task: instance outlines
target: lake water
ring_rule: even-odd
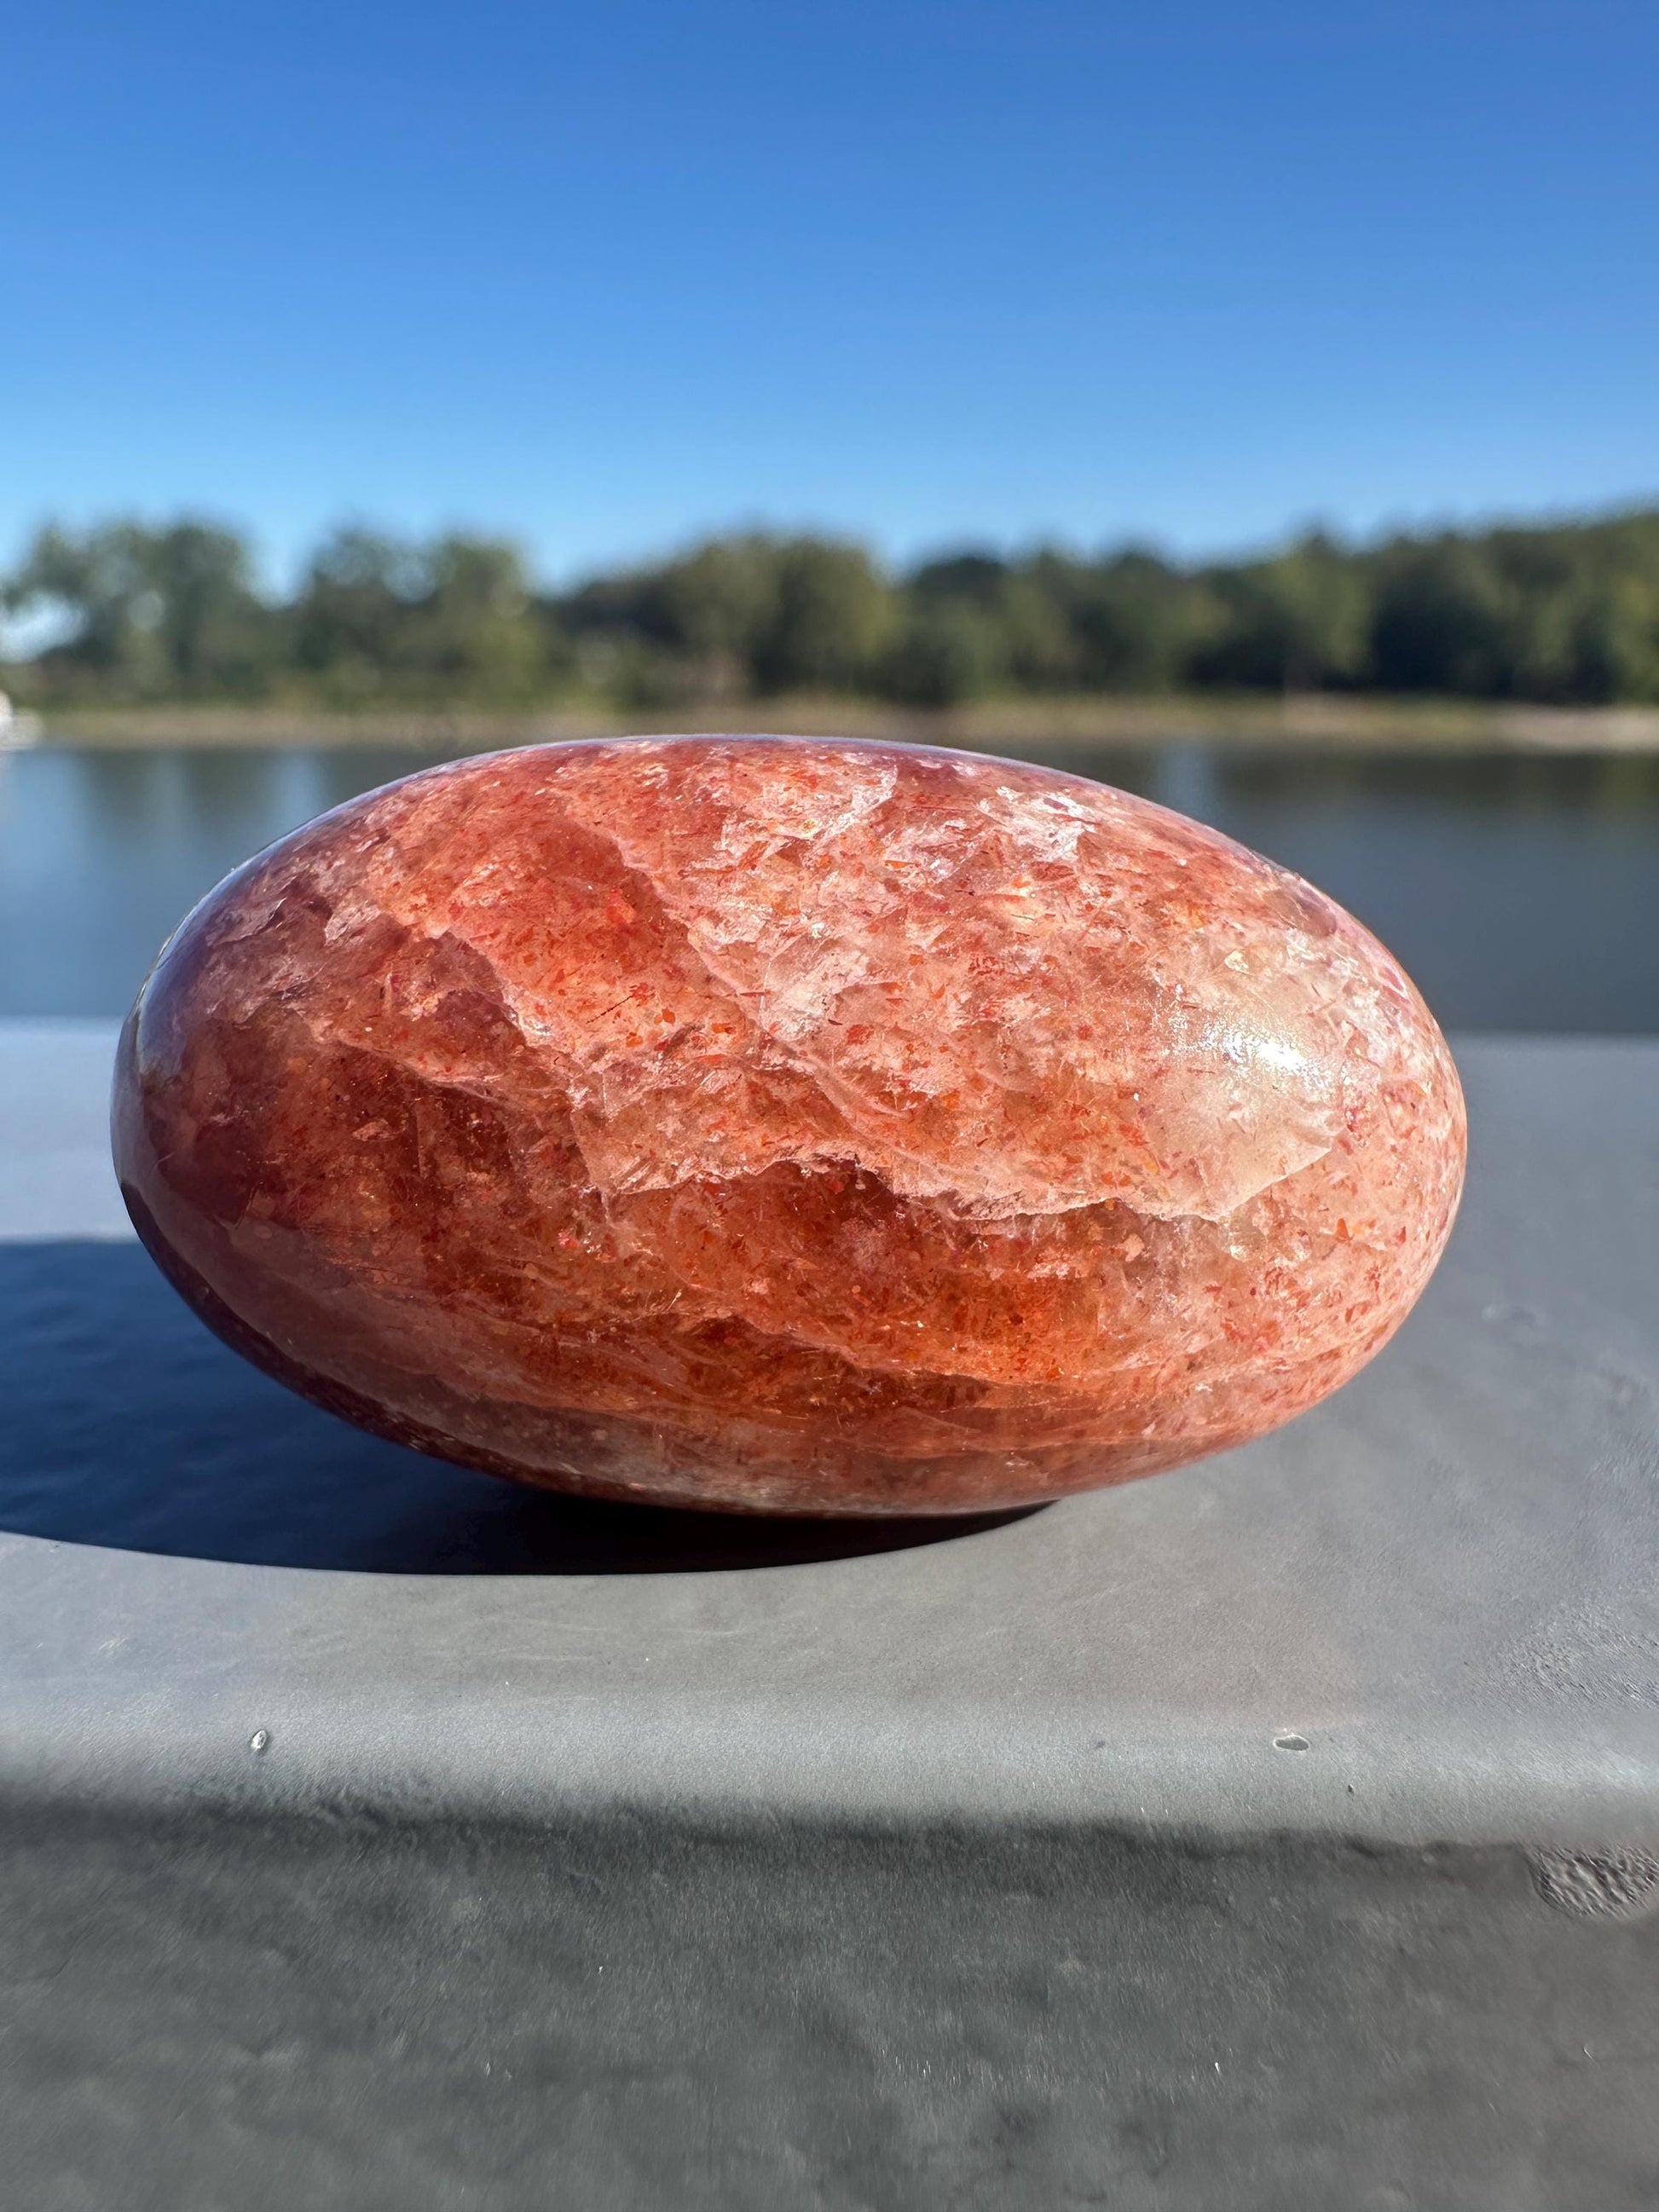
[[[1449,1028],[1659,1034],[1659,759],[1638,756],[1545,757],[1349,750],[1324,755],[1186,742],[1175,745],[1057,750],[1054,763],[1151,797],[1206,820],[1310,878],[1361,917],[1407,964]],[[381,747],[85,750],[45,749],[0,756],[0,1016],[116,1015],[125,1011],[155,950],[179,916],[229,868],[293,826],[357,793],[427,764],[438,755]]]

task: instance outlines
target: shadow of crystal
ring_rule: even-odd
[[[417,1574],[558,1574],[702,1572],[785,1566],[966,1540],[1024,1513],[875,1521],[749,1518],[612,1504],[531,1491],[386,1443],[320,1412],[246,1364],[198,1322],[137,1245],[56,1243],[0,1247],[0,1530],[72,1542],[255,1565]]]

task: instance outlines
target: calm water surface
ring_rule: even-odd
[[[1535,757],[1349,751],[1322,756],[1187,743],[1054,753],[1055,763],[1145,794],[1206,820],[1304,874],[1348,906],[1401,957],[1447,1026],[1467,1029],[1659,1033],[1659,760],[1638,757]],[[0,756],[0,1016],[122,1013],[160,944],[180,915],[233,866],[310,816],[439,757],[425,751],[339,747],[276,750],[36,750]]]

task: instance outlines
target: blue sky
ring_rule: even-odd
[[[327,520],[350,514],[415,530],[459,522],[514,532],[556,577],[753,519],[854,532],[896,556],[963,541],[1155,539],[1187,550],[1252,544],[1315,516],[1358,532],[1397,520],[1595,506],[1659,492],[1659,9],[1631,4],[1217,4],[882,0],[432,3],[432,0],[56,0],[8,11],[0,53],[0,558],[39,518],[195,507],[246,520],[278,575]]]

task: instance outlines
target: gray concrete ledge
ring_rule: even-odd
[[[40,1025],[0,1037],[0,2202],[37,2212],[1649,2212],[1659,2176],[1659,1044],[1478,1043],[1462,1051],[1475,1133],[1469,1200],[1443,1270],[1399,1340],[1339,1398],[1272,1439],[1208,1464],[993,1526],[836,1535],[542,1500],[358,1436],[261,1378],[203,1333],[121,1231],[102,1152],[108,1030]]]
[[[1485,1042],[1462,1048],[1474,1127],[1471,1189],[1448,1260],[1401,1339],[1347,1391],[1277,1437],[1215,1462],[984,1529],[863,1556],[628,1573],[626,1543],[606,1572],[365,1574],[149,1554],[8,1532],[0,1498],[0,1803],[240,1808],[265,1817],[345,1805],[390,1817],[552,1819],[629,1807],[691,1814],[1084,1823],[1144,1832],[1357,1837],[1402,1844],[1659,1844],[1659,1042]],[[106,1237],[115,1228],[98,1139],[111,1032],[91,1024],[0,1027],[0,1234],[32,1241]],[[144,1439],[166,1480],[167,1401],[147,1376]],[[303,1408],[295,1460],[326,1449],[334,1425]],[[249,1435],[284,1395],[247,1376]],[[118,1358],[87,1387],[120,1394]],[[234,1449],[220,1447],[219,1479],[238,1480]]]

